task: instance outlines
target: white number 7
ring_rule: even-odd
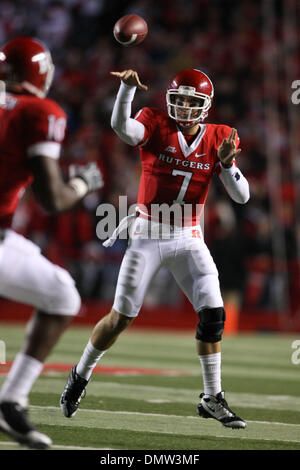
[[[172,174],[172,176],[183,176],[184,178],[179,192],[176,200],[173,200],[173,203],[185,204],[185,202],[183,199],[186,193],[189,184],[193,174],[192,172],[187,172],[173,169]]]

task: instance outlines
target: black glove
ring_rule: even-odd
[[[88,188],[88,192],[97,190],[103,187],[104,183],[102,174],[95,162],[92,162],[85,165],[70,165],[69,170],[71,178],[80,178],[86,183]]]

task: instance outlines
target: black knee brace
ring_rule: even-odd
[[[217,308],[207,308],[202,310],[198,312],[199,320],[197,327],[196,334],[196,339],[200,340],[204,342],[213,343],[221,341],[222,336],[224,329],[225,315],[225,311],[223,307]]]

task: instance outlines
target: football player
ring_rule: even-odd
[[[76,413],[83,392],[87,385],[97,361],[116,340],[118,336],[134,319],[138,314],[151,279],[162,265],[168,268],[183,291],[189,299],[198,315],[199,320],[196,333],[197,349],[202,368],[204,387],[197,413],[204,418],[214,418],[229,428],[246,428],[246,423],[229,408],[221,384],[221,342],[225,319],[225,312],[219,284],[217,268],[204,241],[199,220],[200,211],[196,208],[204,206],[212,176],[217,173],[231,198],[242,205],[249,200],[249,184],[236,165],[235,157],[240,153],[237,131],[227,126],[203,123],[212,104],[214,91],[212,82],[206,74],[199,70],[190,69],[179,72],[171,82],[166,92],[167,112],[150,107],[143,108],[131,119],[131,105],[137,88],[148,89],[141,82],[136,71],[130,70],[111,73],[122,80],[114,106],[111,122],[113,128],[122,140],[130,145],[139,147],[142,171],[138,195],[138,209],[129,228],[130,242],[121,264],[112,311],[95,326],[90,339],[77,365],[72,368],[61,398],[61,410],[67,418]],[[184,207],[189,206],[188,216],[170,226],[165,219],[158,218],[154,211],[155,205]],[[154,237],[146,234],[153,233],[152,228],[157,228]],[[114,235],[108,243],[114,241]]]
[[[58,161],[66,126],[66,115],[56,102],[46,97],[53,78],[54,67],[49,50],[38,40],[27,37],[19,37],[8,42],[0,51],[0,78],[6,85],[5,101],[0,106],[0,296],[34,306],[36,310],[27,327],[24,346],[16,357],[0,392],[0,429],[19,442],[33,448],[47,448],[51,443],[51,439],[36,429],[27,417],[27,405],[29,392],[42,370],[44,361],[74,315],[78,313],[81,301],[73,280],[67,271],[49,262],[40,252],[40,248],[11,229],[12,221],[20,196],[30,184],[37,199],[44,209],[53,213],[64,211],[71,208],[89,192],[103,187],[102,175],[94,163],[77,168],[77,174],[65,184]]]

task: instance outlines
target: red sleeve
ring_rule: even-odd
[[[29,157],[40,155],[48,156],[54,158],[59,158],[61,144],[64,140],[66,127],[66,113],[61,109],[57,103],[49,99],[36,99],[26,107],[25,114],[25,122],[24,126],[27,155]]]
[[[151,137],[153,133],[156,123],[155,114],[153,110],[150,108],[146,107],[141,109],[136,113],[136,114],[134,118],[135,119],[143,124],[145,128],[145,131],[143,139],[139,146],[145,146]]]
[[[222,142],[224,138],[228,138],[231,134],[232,128],[226,125],[219,125],[217,128],[215,142],[215,147],[216,161],[215,166],[214,173],[218,174],[221,172],[220,161],[217,155],[217,151]],[[240,139],[237,133],[235,144],[236,142],[236,148],[238,148],[240,143]],[[234,158],[233,163],[233,165],[236,166],[236,161]]]

